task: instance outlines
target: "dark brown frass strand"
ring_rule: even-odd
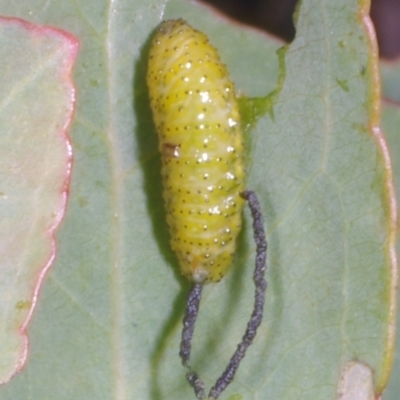
[[[194,371],[190,371],[186,376],[189,383],[191,385],[194,390],[196,396],[199,400],[203,400],[206,399],[205,394],[204,388],[204,384],[203,382]]]
[[[183,321],[183,327],[179,354],[182,360],[182,364],[190,369],[186,376],[189,383],[192,387],[197,398],[201,400],[205,399],[204,384],[197,374],[197,373],[191,370],[190,364],[191,344],[196,321],[199,309],[199,305],[201,300],[203,284],[195,283],[190,290],[187,301],[187,304]]]
[[[265,278],[267,250],[267,246],[260,203],[256,195],[253,191],[246,191],[242,193],[242,197],[247,200],[253,219],[253,227],[254,237],[256,244],[256,254],[255,269],[253,275],[253,279],[255,286],[255,297],[253,311],[242,339],[224,371],[210,391],[208,398],[210,400],[216,400],[220,395],[232,381],[239,366],[241,361],[244,357],[248,348],[254,340],[257,330],[261,323],[263,315],[265,296],[267,285]],[[190,369],[190,362],[191,345],[196,319],[198,314],[202,291],[202,284],[194,284],[189,293],[183,324],[182,338],[180,348],[180,355],[183,365],[189,368],[190,372],[186,375],[189,383],[193,388],[197,398],[200,400],[206,399],[204,389],[204,383],[195,372]]]
[[[267,283],[265,279],[266,263],[267,249],[267,245],[263,223],[263,218],[260,204],[256,195],[253,191],[245,191],[242,195],[248,202],[253,219],[253,227],[254,237],[256,244],[256,254],[255,269],[253,275],[253,279],[255,286],[255,297],[253,311],[245,332],[235,352],[229,362],[225,370],[212,388],[209,394],[209,399],[217,399],[219,396],[232,381],[242,359],[243,359],[248,348],[254,339],[258,328],[262,321]]]
[[[187,302],[185,313],[183,321],[183,327],[181,339],[180,350],[179,354],[182,360],[183,366],[189,367],[190,356],[191,350],[191,343],[195,326],[196,321],[199,309],[199,305],[201,300],[203,285],[195,282],[190,290],[188,297]]]

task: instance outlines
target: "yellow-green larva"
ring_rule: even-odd
[[[183,363],[189,370],[186,377],[199,400],[216,400],[232,381],[239,366],[254,338],[262,320],[267,283],[265,279],[267,246],[263,224],[262,207],[254,191],[244,189],[243,145],[238,107],[233,84],[229,79],[226,67],[221,61],[216,50],[204,34],[194,29],[182,20],[170,20],[161,23],[151,44],[147,77],[152,112],[159,138],[159,148],[162,158],[163,196],[166,204],[167,220],[170,230],[172,247],[177,254],[183,274],[193,281],[186,303],[179,355]],[[241,341],[237,347],[224,370],[206,396],[203,381],[190,365],[191,345],[203,289],[203,283],[220,280],[232,262],[236,247],[236,239],[241,227],[241,216],[244,200],[247,201],[253,220],[253,229],[256,246],[256,256],[253,280],[255,286],[254,307]]]
[[[151,44],[147,77],[152,112],[159,138],[159,147],[162,157],[163,196],[166,204],[167,220],[170,230],[172,247],[178,257],[182,273],[194,282],[201,283],[220,280],[233,260],[236,247],[236,239],[241,227],[243,200],[240,195],[244,188],[243,144],[239,113],[234,86],[229,79],[227,69],[220,59],[216,49],[211,45],[204,34],[194,29],[182,20],[168,20],[160,25]]]

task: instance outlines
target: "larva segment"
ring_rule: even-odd
[[[152,111],[159,138],[159,147],[162,157],[162,175],[164,183],[164,196],[172,247],[178,257],[182,273],[190,279],[199,283],[220,280],[232,262],[236,246],[236,239],[241,227],[241,214],[244,200],[239,196],[244,189],[243,147],[238,108],[233,84],[229,79],[225,65],[221,63],[217,52],[204,34],[195,30],[182,20],[171,20],[161,23],[151,44],[147,77]]]

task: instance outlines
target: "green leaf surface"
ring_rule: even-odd
[[[382,82],[382,96],[387,100],[396,102],[400,102],[400,82],[399,78],[400,74],[400,60],[390,62],[388,61],[382,61],[380,65],[381,70]]]
[[[75,90],[71,81],[71,69],[76,56],[78,44],[75,38],[56,29],[34,25],[16,19],[0,18],[0,58],[2,62],[0,105],[0,267],[1,274],[0,283],[0,383],[4,383],[22,368],[27,358],[27,343],[26,329],[37,300],[37,296],[45,274],[53,262],[55,254],[54,232],[64,215],[71,169],[71,149],[66,130],[72,118]]]
[[[182,0],[161,1],[122,0],[110,2],[89,0],[84,2],[36,0],[17,4],[0,0],[3,13],[65,28],[80,39],[81,49],[75,73],[78,105],[71,133],[75,159],[68,214],[57,236],[58,248],[57,262],[46,280],[29,333],[31,345],[29,362],[25,370],[0,390],[0,399],[144,399],[195,399],[178,356],[181,322],[189,285],[182,277],[170,248],[161,195],[160,164],[145,84],[146,60],[150,38],[161,19],[181,17],[208,34],[227,66],[238,91],[250,96],[265,96],[276,88],[278,79],[278,44],[265,36],[225,20],[208,9]],[[389,376],[393,342],[393,261],[394,225],[390,173],[377,126],[376,52],[365,27],[367,10],[364,2],[353,0],[304,0],[297,14],[297,37],[283,55],[284,80],[272,108],[247,136],[248,188],[256,191],[262,202],[269,243],[268,291],[264,321],[233,382],[220,399],[336,399],[338,387],[346,391],[352,361],[374,375],[373,392],[381,393]],[[240,339],[250,314],[253,298],[252,272],[255,253],[248,210],[232,271],[220,283],[206,286],[194,339],[193,365],[210,387],[225,366]]]

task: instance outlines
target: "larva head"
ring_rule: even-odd
[[[240,129],[238,108],[232,83],[229,79],[225,65],[221,62],[217,52],[204,34],[195,30],[182,20],[163,21],[154,37],[150,51],[147,79],[153,116],[159,137],[159,147],[162,158],[162,172],[168,225],[170,229],[172,246],[177,255],[183,274],[195,282],[218,281],[224,275],[233,258],[236,246],[236,238],[241,226],[241,213],[243,201],[239,194],[243,191],[244,171],[242,159],[242,138]]]
[[[198,117],[201,111],[195,106],[203,105],[207,113],[207,105],[213,103],[214,110],[221,109],[220,119],[226,119],[226,112],[232,111],[230,105],[232,101],[236,104],[234,85],[228,78],[228,72],[225,65],[221,62],[217,51],[210,43],[206,35],[194,29],[184,21],[180,20],[169,20],[162,22],[157,30],[150,49],[147,79],[149,90],[151,106],[156,127],[160,135],[166,134],[163,124],[167,113],[171,113],[169,117],[179,119],[182,123],[185,119],[190,123],[194,118]],[[221,95],[210,99],[210,91],[215,93],[221,89]],[[235,120],[233,123],[237,123],[240,115],[236,112],[234,116]]]

